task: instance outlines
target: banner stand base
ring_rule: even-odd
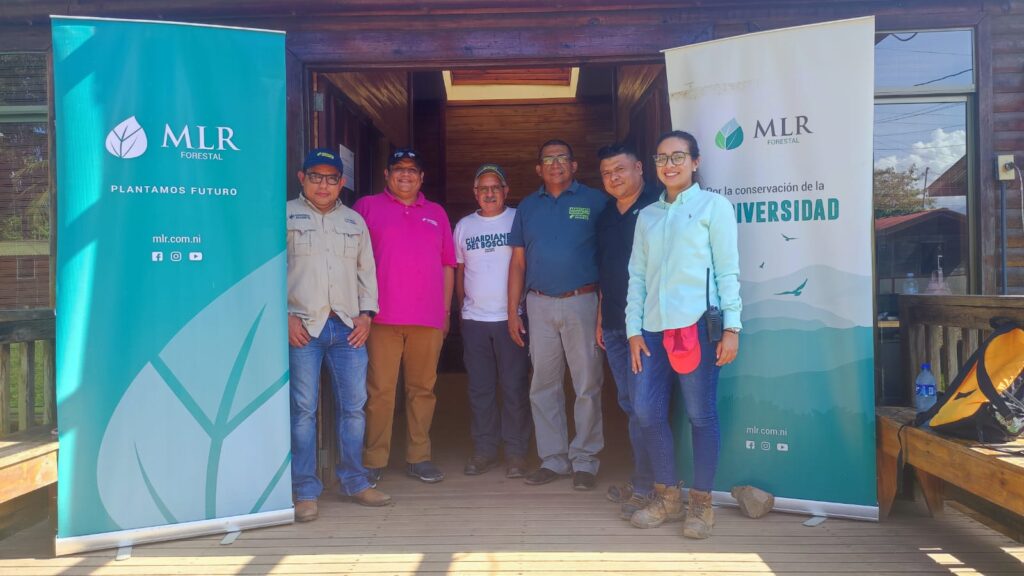
[[[282,510],[265,512],[145,528],[133,529],[92,535],[63,538],[57,538],[55,542],[55,556],[62,556],[104,549],[116,548],[141,544],[196,537],[292,523],[294,519],[294,510],[289,508]]]
[[[847,519],[878,522],[879,518],[878,507],[820,501],[775,497],[773,512],[803,514],[833,518]],[[737,507],[738,503],[728,492],[714,491],[712,496],[713,504]],[[684,490],[688,493],[688,489]]]

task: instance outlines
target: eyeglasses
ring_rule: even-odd
[[[683,164],[686,160],[687,156],[693,156],[687,152],[678,151],[671,154],[672,155],[662,154],[657,154],[653,155],[653,159],[656,166],[661,167],[666,166],[671,161],[672,166],[677,166]]]
[[[545,156],[541,157],[541,163],[546,166],[552,165],[556,163],[561,164],[567,164],[571,159],[569,155],[565,154],[560,154],[558,155],[553,155]]]
[[[305,172],[307,180],[313,184],[321,184],[325,179],[329,185],[338,185],[342,177],[340,174],[330,174],[330,175],[314,172]]]
[[[481,194],[493,193],[496,194],[504,192],[506,186],[500,185],[496,185],[492,186],[479,186],[474,189],[476,193]]]

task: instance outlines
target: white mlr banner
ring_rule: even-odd
[[[718,405],[722,422],[722,452],[715,490],[728,492],[733,485],[752,484],[776,494],[776,509],[876,520],[872,322],[872,143],[874,21],[872,17],[756,33],[666,51],[667,74],[673,128],[693,132],[701,148],[701,185],[724,195],[734,204],[739,230],[744,327],[738,360],[721,373]],[[688,426],[678,426],[680,462],[689,462]]]

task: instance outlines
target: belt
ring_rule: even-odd
[[[578,295],[592,293],[597,291],[597,284],[588,284],[567,292],[556,294],[548,294],[536,289],[531,289],[532,292],[544,296],[552,298],[566,298]]]

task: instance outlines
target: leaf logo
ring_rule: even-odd
[[[744,136],[743,131],[735,117],[723,126],[721,130],[716,134],[715,143],[718,148],[725,150],[732,150],[739,147],[742,144]]]
[[[119,124],[108,133],[105,143],[106,150],[116,158],[129,159],[139,157],[146,151],[148,144],[146,133],[135,117],[131,116]]]
[[[121,530],[286,509],[291,506],[288,353],[280,337],[286,329],[285,297],[267,286],[282,286],[286,264],[283,252],[241,280],[194,316],[136,375],[112,414],[104,432],[95,470],[100,496],[107,513]]]

